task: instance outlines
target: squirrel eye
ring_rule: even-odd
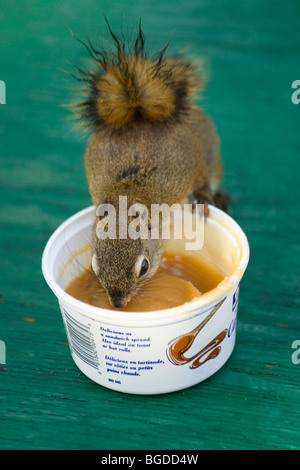
[[[145,257],[141,265],[140,276],[141,276],[145,275],[148,271],[149,267],[149,262]]]

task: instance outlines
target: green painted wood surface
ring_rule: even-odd
[[[1,208],[0,339],[6,343],[6,364],[0,367],[0,449],[104,449],[108,450],[141,449],[300,449],[300,366],[292,362],[292,342],[300,339],[299,304],[300,292],[299,269],[299,233],[300,107],[291,102],[291,83],[300,78],[299,1],[260,0],[237,2],[233,0],[137,1],[119,0],[115,2],[90,0],[16,1],[2,0],[0,12],[0,79],[6,82],[8,104],[0,106]],[[73,102],[75,83],[59,69],[69,68],[66,59],[81,66],[87,62],[87,52],[71,37],[66,24],[80,37],[107,36],[102,10],[117,32],[125,15],[129,31],[141,15],[150,51],[161,50],[175,28],[170,51],[186,47],[193,54],[208,58],[211,78],[206,90],[203,104],[218,125],[226,169],[224,186],[236,199],[232,214],[248,235],[251,251],[250,264],[241,285],[236,347],[228,363],[212,378],[192,388],[169,395],[144,397],[120,394],[98,386],[82,375],[71,359],[56,299],[43,280],[40,265],[43,248],[55,228],[69,216],[90,204],[82,159],[86,138],[76,130],[68,112],[58,105]]]

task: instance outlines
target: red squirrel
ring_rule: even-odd
[[[167,56],[166,49],[151,57],[146,53],[144,36],[140,24],[138,35],[133,47],[127,50],[125,43],[118,39],[107,23],[117,51],[109,54],[102,50],[96,50],[93,44],[85,45],[97,65],[95,71],[87,71],[77,68],[82,74],[80,80],[86,87],[89,96],[78,105],[82,119],[90,125],[91,133],[85,154],[85,168],[92,201],[96,208],[104,202],[111,204],[118,210],[119,196],[127,196],[129,205],[138,202],[150,208],[151,204],[169,204],[180,203],[187,198],[192,203],[215,204],[224,209],[227,202],[217,190],[222,178],[223,169],[219,147],[219,139],[213,122],[193,101],[194,94],[202,87],[202,78],[193,62],[174,56]],[[159,265],[165,249],[165,240],[159,239],[103,238],[97,237],[97,226],[100,220],[105,222],[105,214],[99,217],[96,212],[92,243],[92,269],[107,293],[111,304],[117,308],[125,307],[138,290],[153,276]]]

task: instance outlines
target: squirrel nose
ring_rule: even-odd
[[[112,295],[114,296],[110,296],[111,304],[112,302],[113,307],[117,308],[126,307],[127,303],[126,299],[123,298],[117,295]]]

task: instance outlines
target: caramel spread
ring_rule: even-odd
[[[128,311],[150,311],[171,308],[195,300],[204,293],[214,288],[223,280],[223,276],[216,270],[202,263],[194,256],[188,256],[170,253],[166,253],[162,260],[159,268],[156,274],[147,282],[142,287],[132,300],[121,310]],[[113,309],[108,299],[107,295],[94,274],[89,268],[70,282],[65,291],[77,299],[94,306],[109,309]]]

